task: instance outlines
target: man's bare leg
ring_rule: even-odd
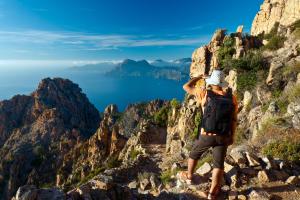
[[[213,169],[212,178],[212,182],[211,187],[209,192],[214,195],[219,192],[218,190],[220,189],[222,178],[223,178],[224,170],[220,168],[215,168]]]
[[[190,158],[188,160],[188,176],[187,174],[188,178],[188,179],[192,179],[193,174],[198,161],[199,160],[195,160]]]

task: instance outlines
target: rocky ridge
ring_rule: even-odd
[[[3,177],[1,183],[0,192],[3,198],[12,196],[20,186],[29,183],[36,184],[46,182],[53,173],[54,175],[61,156],[65,153],[60,151],[58,146],[59,142],[67,141],[69,146],[74,146],[93,134],[96,129],[100,119],[99,113],[96,109],[88,100],[77,85],[68,80],[58,78],[52,79],[48,78],[41,81],[37,90],[29,96],[21,95],[17,95],[10,100],[0,101],[0,115],[1,123],[0,134],[1,138],[0,145],[0,158],[0,173]]]
[[[257,35],[263,33],[268,34],[271,30],[277,21],[283,28],[291,25],[296,21],[300,19],[300,2],[297,0],[264,0],[263,4],[261,5],[260,10],[255,17],[255,18],[252,25],[251,32],[252,35]]]
[[[250,49],[257,48],[261,46],[261,41],[257,37],[243,34],[243,26],[239,26],[236,33],[232,33],[231,35],[227,35],[225,29],[218,29],[214,34],[211,40],[208,45],[202,46],[194,51],[192,55],[192,62],[190,68],[190,78],[196,77],[202,74],[206,74],[207,75],[211,73],[213,69],[221,65],[218,53],[225,40],[229,38],[232,38],[234,45],[232,55],[235,58],[239,58],[244,56],[246,52]]]

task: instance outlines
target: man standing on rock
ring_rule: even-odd
[[[182,87],[188,93],[195,96],[197,101],[201,106],[203,115],[202,116],[200,135],[199,139],[194,142],[188,161],[188,171],[179,174],[181,180],[183,180],[188,183],[192,183],[193,174],[198,161],[203,153],[212,147],[213,164],[212,183],[209,192],[204,194],[208,199],[216,199],[220,192],[222,179],[224,172],[224,162],[226,155],[227,147],[233,143],[233,141],[237,124],[237,118],[238,106],[236,98],[232,93],[231,88],[224,89],[227,85],[225,81],[223,72],[219,70],[214,70],[211,76],[206,79],[207,89],[205,87],[201,88],[194,87],[199,80],[204,78],[202,76],[192,79]]]

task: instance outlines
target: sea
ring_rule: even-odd
[[[95,105],[99,112],[103,112],[106,106],[110,104],[117,104],[119,111],[123,111],[129,104],[150,101],[156,99],[170,100],[175,98],[181,101],[184,97],[184,92],[181,86],[188,80],[174,81],[175,80],[158,79],[147,77],[110,77],[100,73],[82,70],[78,71],[72,70],[68,67],[62,68],[54,67],[56,68],[46,67],[29,67],[24,66],[17,68],[10,68],[0,67],[0,101],[9,99],[18,94],[22,94],[29,95],[38,87],[38,83],[44,78],[48,77],[52,78],[57,77],[65,78],[69,79],[78,85],[87,96],[91,103]]]

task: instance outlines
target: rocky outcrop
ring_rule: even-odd
[[[0,117],[1,121],[0,134],[0,158],[0,174],[4,174],[5,179],[1,185],[0,192],[5,197],[11,197],[21,185],[28,183],[34,183],[54,181],[50,174],[55,173],[58,158],[66,152],[59,152],[58,145],[60,141],[64,141],[69,148],[91,136],[97,128],[100,119],[99,114],[95,107],[91,104],[78,86],[69,80],[57,78],[53,79],[48,78],[41,81],[37,90],[29,96],[19,95],[14,97],[10,100],[0,101]],[[44,172],[40,174],[40,170]]]
[[[118,124],[120,134],[128,138],[134,133],[137,132],[137,128],[141,127],[139,125],[142,120],[143,119],[148,117],[146,116],[152,116],[157,112],[164,106],[166,105],[166,101],[161,100],[157,99],[158,100],[154,100],[147,103],[137,103],[128,105],[122,115],[117,124]]]
[[[283,47],[275,51],[269,52],[271,51],[264,52],[263,54],[269,64],[269,72],[267,77],[266,82],[268,85],[272,85],[275,75],[279,73],[276,73],[285,66],[294,65],[298,62],[300,62],[300,50],[299,52],[300,45],[300,41],[292,35],[288,37],[284,43]],[[278,79],[277,82],[279,81]]]
[[[234,46],[233,46],[235,53],[231,56],[234,58],[239,58],[243,56],[249,49],[254,48],[261,46],[261,42],[258,38],[251,36],[244,35],[242,32],[244,27],[239,26],[236,33],[233,33],[229,35],[226,35],[226,29],[218,29],[214,34],[209,44],[202,46],[194,51],[192,57],[192,62],[190,68],[190,78],[196,77],[200,75],[209,75],[212,71],[212,70],[216,68],[220,68],[220,61],[218,55],[218,51],[224,44],[224,40],[229,39],[234,40]]]
[[[73,148],[68,151],[61,160],[61,164],[56,179],[56,186],[64,188],[67,183],[72,184],[82,180],[93,172],[98,170],[104,167],[107,160],[122,150],[127,140],[124,136],[120,135],[118,127],[116,123],[119,113],[116,105],[110,105],[105,108],[105,110],[103,114],[103,118],[100,123],[98,128],[92,137],[91,136],[88,140],[77,145]],[[64,151],[63,148],[60,150]]]
[[[282,26],[286,27],[291,25],[292,24],[296,21],[300,19],[300,2],[297,0],[264,0],[263,4],[261,5],[260,10],[255,17],[253,23],[252,22],[251,34],[253,35],[257,35],[261,33],[269,33],[274,26],[277,21],[281,26]]]
[[[225,30],[221,29],[216,31],[212,38],[210,43],[195,50],[192,56],[192,63],[190,69],[190,75],[192,78],[201,75],[210,73],[212,69],[218,67],[217,52],[221,45],[224,39],[225,35]]]
[[[61,191],[57,189],[38,189],[36,186],[32,185],[26,185],[19,188],[15,196],[15,197],[12,198],[12,200],[32,200],[39,199],[48,200],[52,200],[65,199],[65,194]]]
[[[187,149],[183,148],[184,147],[190,146],[191,141],[193,137],[193,134],[195,126],[195,116],[200,113],[199,106],[193,96],[188,96],[181,106],[181,108],[177,109],[173,108],[173,114],[170,120],[173,122],[169,124],[167,130],[168,134],[167,137],[166,148],[166,152],[171,154],[173,156],[187,155]]]
[[[63,188],[65,188],[67,184],[73,184],[105,169],[110,168],[118,162],[118,160],[123,161],[123,165],[139,155],[145,151],[144,146],[151,144],[160,144],[165,143],[166,133],[165,128],[155,126],[150,119],[161,109],[161,107],[166,105],[166,102],[161,100],[154,100],[147,103],[137,103],[128,106],[123,113],[120,113],[116,105],[110,105],[106,107],[104,112],[103,117],[95,134],[86,141],[79,144],[70,150],[68,152],[61,161],[62,163],[56,178],[56,186]]]

